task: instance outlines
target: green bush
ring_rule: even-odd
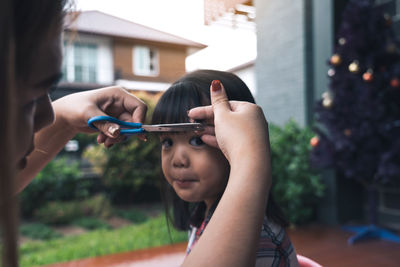
[[[315,214],[315,210],[319,200],[323,195],[325,187],[319,175],[310,167],[309,156],[311,148],[309,142],[313,134],[308,128],[301,129],[295,122],[291,120],[283,127],[279,127],[275,125],[270,125],[271,156],[272,166],[273,187],[272,191],[275,199],[287,216],[290,222],[294,224],[302,224],[311,221]]]
[[[82,133],[78,133],[73,139],[79,142],[79,147],[78,154],[81,155],[86,148],[91,145],[96,145],[97,143],[96,138],[97,140],[97,133],[90,134]]]
[[[106,218],[111,216],[112,212],[111,205],[108,199],[103,195],[100,194],[82,201],[74,201],[62,202],[60,201],[50,202],[41,207],[42,208],[37,209],[34,215],[35,219],[41,222],[49,224],[66,224],[70,223],[76,219],[86,216],[91,216],[101,218]]]
[[[73,225],[79,226],[86,229],[90,230],[101,229],[110,229],[112,228],[110,225],[103,221],[93,217],[81,217],[83,218],[79,218],[73,221],[72,222]]]
[[[133,209],[135,208],[127,210],[123,209],[119,209],[115,210],[115,214],[120,217],[130,221],[134,223],[142,223],[148,220],[149,218],[145,213],[137,209]]]
[[[147,135],[148,141],[146,142],[139,140],[136,136],[130,137],[127,141],[114,145],[112,148],[108,149],[103,146],[89,146],[82,155],[89,160],[93,166],[94,170],[98,173],[102,180],[113,203],[122,204],[149,201],[155,201],[160,199],[159,192],[159,184],[161,175],[160,160],[160,153],[159,140],[157,136]],[[150,100],[146,100],[149,108],[147,121],[149,121],[151,116],[154,105]]]
[[[88,197],[88,184],[79,182],[81,175],[78,162],[68,160],[64,157],[60,157],[55,159],[48,164],[24,190],[20,193],[21,209],[22,215],[25,217],[31,217],[35,210],[50,201],[65,201],[80,198]]]
[[[44,224],[40,223],[33,223],[29,224],[24,224],[19,228],[20,232],[21,235],[34,239],[48,240],[61,237],[62,235],[59,233],[55,231],[50,227]]]

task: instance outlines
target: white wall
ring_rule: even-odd
[[[255,99],[256,98],[257,98],[257,92],[256,79],[254,71],[254,65],[253,65],[233,72],[244,81],[250,90]],[[257,99],[256,100],[257,103]]]

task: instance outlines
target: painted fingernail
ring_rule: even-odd
[[[213,80],[211,86],[212,91],[215,92],[220,91],[221,89],[221,84],[219,80]]]
[[[119,128],[113,125],[111,125],[108,129],[108,131],[111,135],[115,137],[116,136],[117,136],[119,132]]]

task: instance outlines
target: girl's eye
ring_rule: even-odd
[[[197,137],[192,137],[189,142],[191,144],[189,145],[196,146],[202,146],[204,143],[199,136],[195,136]]]
[[[166,138],[161,141],[162,149],[166,149],[172,146],[173,144],[172,140],[170,138]]]

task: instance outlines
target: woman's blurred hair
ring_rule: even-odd
[[[35,66],[36,51],[42,43],[57,37],[61,33],[65,8],[68,0],[1,0],[0,5],[0,126],[0,235],[3,267],[18,266],[17,232],[18,232],[17,208],[14,184],[16,167],[12,162],[16,142],[14,133],[16,124],[15,119],[18,108],[15,103],[17,98],[24,91],[20,86],[20,81],[23,81]]]

